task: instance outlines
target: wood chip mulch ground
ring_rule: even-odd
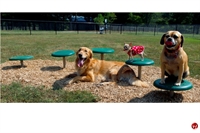
[[[188,103],[195,102],[200,102],[200,80],[190,77],[186,79],[193,83],[193,87],[191,90],[174,92],[176,93],[171,98],[168,91],[161,90],[153,86],[153,82],[160,77],[160,68],[153,66],[146,66],[142,68],[142,80],[147,82],[150,86],[147,88],[138,87],[134,86],[130,86],[125,83],[120,83],[109,85],[99,85],[97,80],[95,83],[89,82],[80,82],[65,86],[64,82],[70,77],[68,76],[75,72],[74,66],[74,62],[67,62],[66,68],[62,69],[62,61],[46,60],[28,60],[24,61],[25,67],[21,68],[19,67],[20,63],[19,61],[9,61],[1,64],[1,78],[0,80],[1,84],[9,84],[15,81],[21,83],[25,85],[39,86],[43,86],[48,89],[56,89],[61,88],[68,91],[83,90],[88,91],[99,97],[101,99],[97,102],[116,103],[123,103],[132,102],[136,103],[145,102],[152,102],[156,103],[163,102],[184,102]],[[131,66],[137,75],[137,67]]]

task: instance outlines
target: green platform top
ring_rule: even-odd
[[[158,88],[161,89],[173,91],[183,91],[188,90],[193,88],[193,84],[190,82],[184,79],[183,81],[182,79],[182,82],[180,86],[173,85],[176,83],[168,80],[165,80],[165,84],[160,84],[160,80],[162,79],[158,79],[154,81],[153,85]]]
[[[74,55],[76,53],[72,50],[58,50],[60,51],[53,52],[51,55],[55,57],[62,57]]]
[[[140,66],[144,66],[153,65],[154,63],[154,61],[150,59],[146,58],[145,57],[143,61],[141,61],[141,58],[132,58],[134,59],[127,60],[125,63],[129,65]]]
[[[33,56],[29,55],[22,55],[18,56],[14,56],[8,59],[12,61],[17,60],[28,60],[33,58]]]
[[[110,48],[92,48],[93,53],[114,53],[114,49]]]

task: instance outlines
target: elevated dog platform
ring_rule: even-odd
[[[92,48],[93,53],[100,53],[101,55],[101,60],[104,60],[104,54],[114,53],[115,51],[115,50],[111,48],[107,48],[101,47],[103,48]]]
[[[53,52],[51,55],[51,56],[56,57],[62,57],[63,59],[63,68],[67,67],[66,66],[66,61],[65,57],[67,56],[71,56],[75,54],[76,53],[72,50],[60,50]]]
[[[150,59],[146,58],[145,57],[143,61],[142,62],[141,58],[132,58],[134,59],[127,60],[125,63],[129,65],[138,66],[138,78],[141,79],[141,72],[142,66],[144,66],[153,65],[154,63],[154,61]]]
[[[31,55],[20,55],[18,56],[14,56],[8,59],[11,61],[14,61],[19,60],[22,68],[23,67],[24,67],[23,61],[25,60],[29,60],[35,57]]]
[[[183,81],[182,79],[182,82],[180,86],[173,85],[175,84],[175,81],[169,80],[167,77],[165,80],[165,84],[160,84],[161,79],[158,79],[154,81],[153,85],[158,88],[161,89],[167,90],[170,91],[170,96],[173,96],[174,95],[174,91],[185,91],[193,88],[193,84],[189,81],[184,79]]]

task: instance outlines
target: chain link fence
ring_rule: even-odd
[[[1,30],[23,30],[30,31],[30,35],[31,34],[35,31],[55,31],[55,34],[59,33],[56,31],[74,31],[78,33],[80,32],[78,31],[90,31],[95,33],[108,34],[117,33],[121,34],[126,33],[133,33],[137,34],[144,33],[142,34],[148,33],[146,32],[151,33],[155,35],[160,32],[163,33],[169,30],[177,30],[184,34],[191,34],[195,35],[196,34],[200,34],[200,24],[198,25],[178,25],[180,24],[172,25],[147,25],[149,26],[141,25],[137,25],[131,24],[133,25],[117,24],[98,24],[90,22],[74,22],[54,21],[46,21],[26,20],[20,20],[6,19],[2,19],[1,22]]]

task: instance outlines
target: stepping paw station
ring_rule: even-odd
[[[150,59],[146,58],[143,59],[145,60],[141,60],[140,58],[132,58],[134,59],[127,60],[125,63],[129,65],[138,66],[138,78],[141,79],[141,75],[142,77],[141,72],[142,70],[142,66],[147,66],[155,64],[154,63],[154,61]]]
[[[104,54],[105,54],[108,53],[106,54],[113,53],[114,53],[114,49],[110,48],[92,48],[93,53],[97,53],[101,54],[101,60],[104,60]]]
[[[56,57],[62,57],[63,59],[63,68],[67,67],[66,66],[66,61],[65,57],[68,56],[74,55],[76,53],[72,50],[60,50],[53,52],[51,55],[51,56]]]
[[[9,58],[10,61],[15,61],[19,60],[22,68],[23,66],[24,68],[24,64],[23,61],[25,60],[29,60],[33,58],[35,58],[31,55],[21,55],[17,56],[14,56]]]
[[[154,81],[153,85],[158,88],[161,89],[165,90],[170,91],[170,96],[173,96],[174,95],[174,91],[185,91],[193,88],[193,85],[190,81],[183,79],[180,86],[175,85],[175,83],[176,81],[171,80],[168,78],[166,78],[165,81],[165,83],[163,84],[160,83],[161,79],[158,79]]]

